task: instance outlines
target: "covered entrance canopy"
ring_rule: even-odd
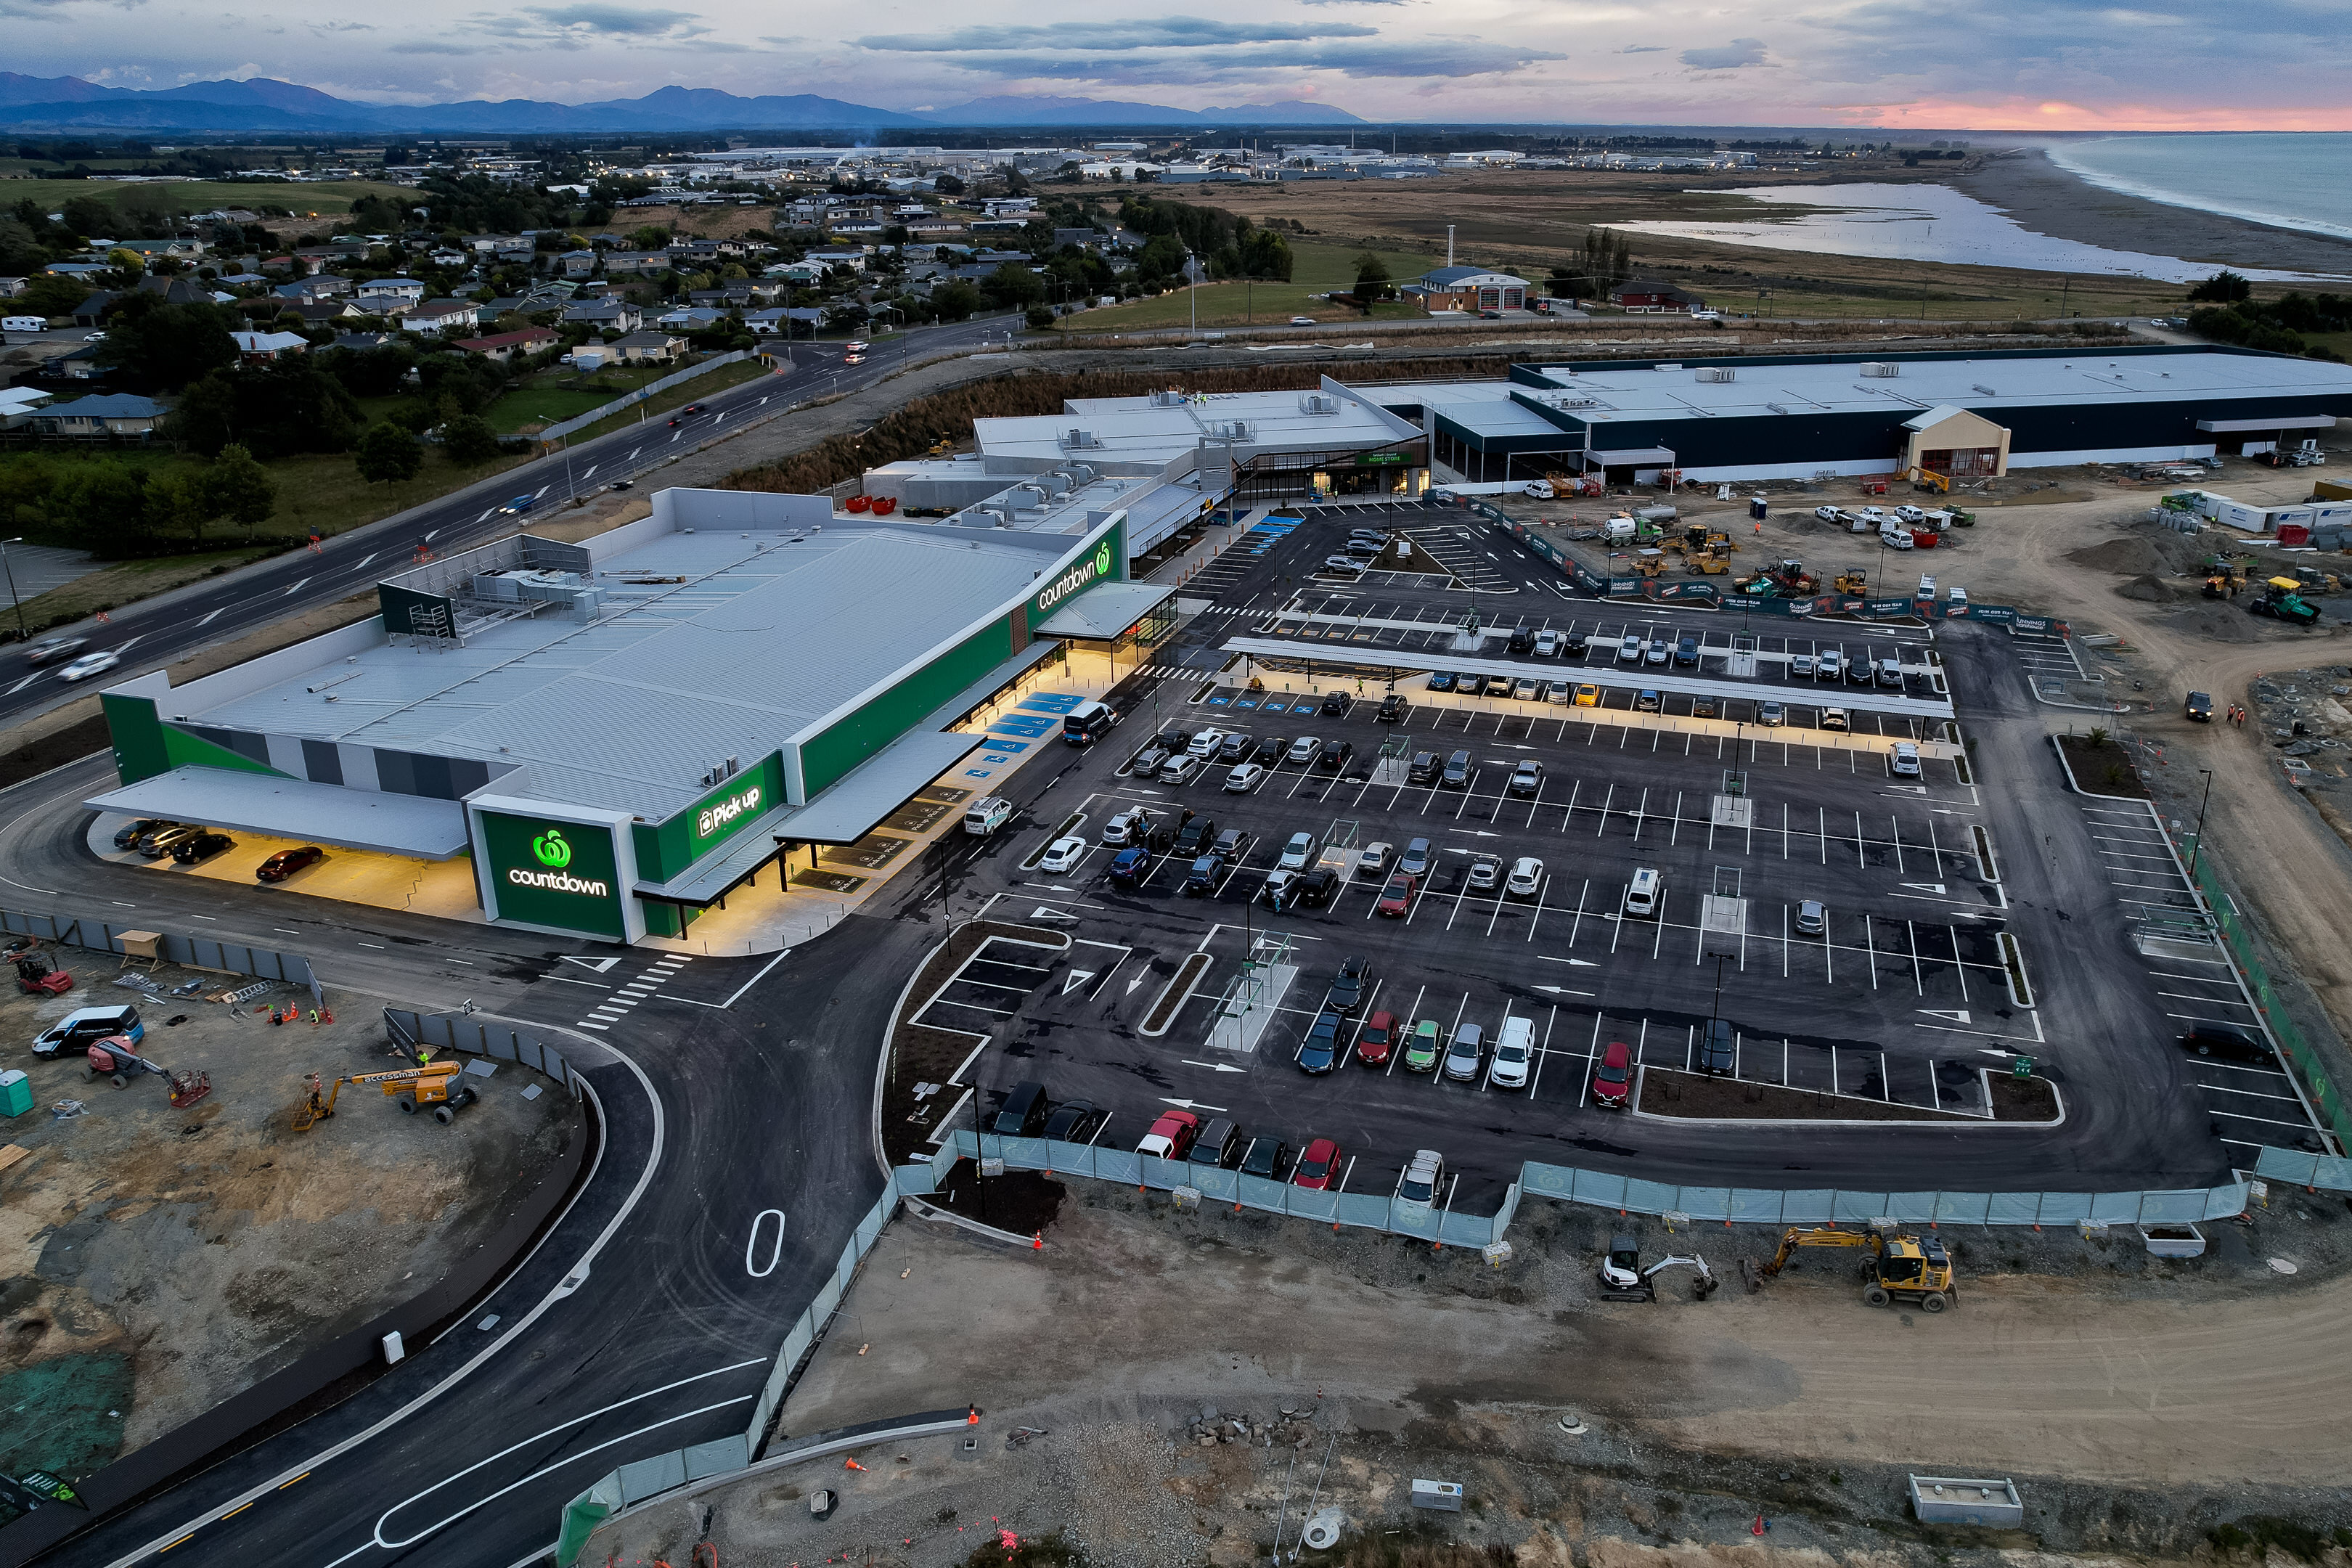
[[[2011,431],[1965,408],[1949,404],[1937,405],[1904,422],[1906,437],[1901,466],[1905,470],[1920,469],[1962,479],[2002,477],[2007,473]]]
[[[466,852],[468,843],[464,806],[457,801],[352,789],[273,775],[189,764],[87,799],[81,804],[92,810],[195,822],[298,840],[432,860],[446,859]]]

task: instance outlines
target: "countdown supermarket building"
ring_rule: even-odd
[[[1072,638],[1117,637],[1171,591],[1126,581],[1125,512],[1092,510],[1058,533],[836,519],[826,498],[671,489],[655,496],[653,515],[578,545],[523,534],[382,582],[377,617],[176,688],[158,671],[103,693],[121,785],[84,803],[101,812],[160,816],[415,859],[470,858],[480,914],[499,924],[623,941],[681,934],[698,913],[795,847],[854,843],[986,742],[954,727]]]

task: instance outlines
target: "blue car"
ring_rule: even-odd
[[[1311,1075],[1324,1075],[1332,1072],[1340,1056],[1339,1037],[1342,1023],[1341,1014],[1327,1009],[1319,1015],[1302,1045],[1296,1062],[1301,1070]]]
[[[508,514],[517,514],[530,510],[535,503],[537,498],[533,495],[526,494],[512,498],[499,510]]]
[[[1141,847],[1133,847],[1123,850],[1111,860],[1108,868],[1108,876],[1116,884],[1130,888],[1139,885],[1148,873],[1151,858],[1150,850]]]

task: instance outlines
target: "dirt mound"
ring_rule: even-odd
[[[2181,616],[2177,624],[2193,634],[2226,643],[2251,643],[2260,639],[2260,623],[2244,610],[2210,602],[2197,611]]]
[[[2166,542],[2143,535],[2111,539],[2065,553],[2064,560],[2078,565],[2121,575],[2136,575],[2179,573],[2189,563],[2179,557],[2179,548],[2168,548]],[[2179,535],[2167,533],[2167,540],[2186,542]]]
[[[2183,596],[2189,591],[2174,587],[2151,573],[2142,573],[2116,587],[2114,591],[2121,596],[2143,602],[2168,603]]]

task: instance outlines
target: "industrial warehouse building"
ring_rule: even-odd
[[[797,847],[853,844],[990,740],[956,727],[1071,639],[1115,639],[1148,617],[1169,590],[1125,582],[1124,513],[1091,512],[1071,533],[968,529],[836,517],[828,498],[674,489],[655,496],[653,516],[575,545],[523,534],[382,582],[377,617],[177,688],[158,671],[103,693],[121,785],[84,802],[98,811],[202,823],[423,862],[469,857],[480,916],[503,924],[624,941],[681,933],[698,913]]]
[[[2328,427],[2352,409],[2352,366],[2219,347],[2041,349],[1990,355],[1944,353],[1748,357],[1680,361],[1604,361],[1513,366],[1507,381],[1364,387],[1356,392],[1425,429],[1432,460],[1444,477],[1486,483],[1564,472],[1643,483],[1672,471],[1691,481],[1822,478],[1927,469],[1961,479],[2000,476],[2011,468],[2191,458],[2226,450],[2252,453]]]

